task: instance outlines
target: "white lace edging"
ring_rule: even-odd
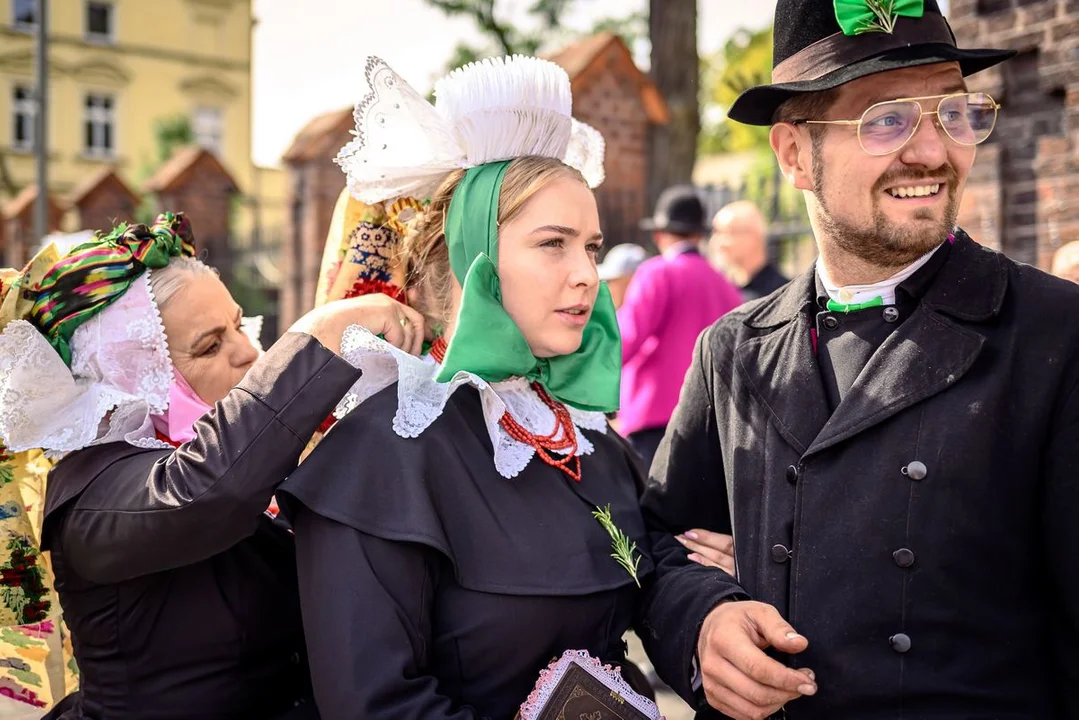
[[[448,384],[435,381],[440,367],[430,356],[418,358],[398,349],[359,326],[350,326],[342,336],[342,357],[364,373],[333,411],[336,418],[342,418],[367,399],[396,382],[398,403],[393,422],[394,433],[405,438],[419,437],[442,413],[451,395],[464,384],[476,387],[480,394],[485,422],[492,443],[496,470],[504,477],[513,478],[523,471],[535,454],[535,449],[512,438],[500,425],[501,416],[508,411],[515,420],[532,433],[546,436],[556,424],[555,416],[522,377],[492,384],[471,373],[459,372]],[[586,429],[606,433],[607,423],[604,414],[570,408],[571,417],[577,430],[578,457],[594,453],[594,446],[581,431]]]
[[[519,720],[535,720],[550,700],[563,677],[574,663],[646,717],[655,720],[663,720],[657,705],[653,702],[635,692],[623,678],[620,671],[610,665],[605,665],[584,650],[566,650],[561,657],[540,672],[535,688],[520,708]]]
[[[22,319],[11,322],[0,336],[0,440],[15,452],[41,447],[51,458],[95,444],[122,441],[141,447],[161,447],[149,415],[163,413],[168,407],[172,369],[164,328],[150,289],[148,273],[141,276],[120,298],[78,328],[71,339],[72,360],[70,369],[36,328]]]

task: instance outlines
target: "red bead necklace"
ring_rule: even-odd
[[[533,382],[531,386],[541,400],[554,414],[556,421],[553,431],[546,435],[537,435],[526,429],[512,417],[507,410],[500,419],[500,425],[510,437],[533,448],[543,462],[564,472],[575,481],[581,482],[581,470],[576,429],[569,411],[565,405],[554,400],[539,383]],[[447,345],[444,337],[439,337],[432,344],[430,350],[432,356],[440,363],[444,361]],[[551,452],[568,449],[569,453],[555,458]],[[562,439],[556,440],[560,434]]]

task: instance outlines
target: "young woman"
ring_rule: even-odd
[[[640,479],[627,446],[608,427],[603,413],[617,406],[620,346],[610,293],[597,279],[596,255],[603,243],[596,201],[581,172],[562,161],[572,134],[568,77],[554,65],[528,57],[469,66],[437,85],[438,113],[422,108],[401,80],[377,60],[367,63],[372,99],[358,104],[358,142],[341,154],[353,190],[364,202],[386,187],[417,189],[423,184],[394,183],[393,172],[431,177],[436,157],[458,159],[469,168],[437,173],[438,186],[405,242],[409,299],[441,333],[427,358],[410,358],[361,331],[347,333],[343,352],[366,373],[344,406],[349,410],[281,489],[282,507],[294,519],[303,616],[317,704],[325,718],[511,718],[526,701],[541,669],[566,650],[582,650],[605,663],[621,663],[639,585],[652,570],[637,501]],[[379,135],[378,112],[394,106],[407,109],[422,134],[405,147],[436,147],[432,157],[378,155],[390,142]],[[391,113],[381,119],[387,129],[409,125]],[[461,148],[439,146],[440,138],[461,138]]]

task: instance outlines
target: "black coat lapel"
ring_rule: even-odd
[[[809,449],[807,454],[818,452],[877,424],[913,405],[937,394],[958,381],[974,363],[981,351],[986,338],[975,331],[961,326],[920,306],[916,311],[885,340],[873,355]]]
[[[819,452],[863,431],[952,386],[973,366],[986,340],[977,324],[993,317],[1000,311],[1007,287],[1007,273],[1003,256],[978,245],[960,232],[951,252],[914,312],[876,351],[809,449],[809,453]]]
[[[791,283],[756,312],[750,314],[744,322],[753,327],[772,331],[742,343],[735,350],[735,363],[739,374],[745,381],[756,398],[766,406],[777,429],[785,440],[802,454],[807,450],[828,419],[828,404],[814,351],[806,306],[810,302],[814,273],[812,269]]]

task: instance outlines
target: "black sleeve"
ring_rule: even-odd
[[[138,452],[124,455],[100,471],[76,500],[52,514],[47,523],[62,523],[57,534],[70,569],[91,582],[108,583],[188,565],[224,551],[255,531],[260,514],[267,508],[274,491],[294,467],[309,438],[358,377],[360,372],[307,335],[289,333],[260,358],[237,387],[218,403],[214,411],[196,422],[196,438],[173,451]],[[75,453],[55,468],[51,484],[86,467]],[[92,447],[80,452],[89,460],[99,448]]]
[[[1048,558],[1055,620],[1056,666],[1058,695],[1066,717],[1079,717],[1079,700],[1074,692],[1079,686],[1079,664],[1075,660],[1075,649],[1079,642],[1079,568],[1071,549],[1079,543],[1079,473],[1079,380],[1061,398],[1061,407],[1052,426],[1051,434],[1044,459],[1045,487],[1043,514],[1044,541]]]
[[[656,579],[645,588],[636,623],[646,650],[659,675],[682,697],[694,703],[693,665],[700,628],[706,615],[721,601],[748,598],[732,576],[716,568],[704,567],[687,559],[688,551],[672,536],[694,527],[731,534],[729,506],[711,384],[714,380],[710,346],[711,329],[698,338],[693,360],[685,380],[678,404],[653,463],[649,485],[642,500],[642,511],[650,535]]]
[[[322,717],[342,720],[477,720],[476,714],[468,708],[454,710],[450,699],[438,693],[436,679],[428,671],[432,640],[432,610],[442,559],[436,550],[421,544],[383,540],[326,518],[299,504],[293,512],[302,612],[316,702]]]

